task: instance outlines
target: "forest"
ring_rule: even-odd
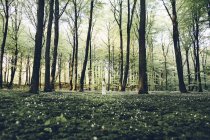
[[[210,0],[204,0],[26,0],[0,0],[0,87],[0,139],[125,139],[209,139],[210,123],[210,63],[209,59],[210,53]]]
[[[59,89],[64,89],[77,91],[92,90],[97,90],[101,89],[101,81],[105,78],[108,91],[134,91],[138,90],[140,94],[148,93],[148,91],[164,91],[164,90],[185,92],[190,91],[197,91],[201,92],[208,89],[209,83],[208,73],[209,69],[208,65],[209,27],[209,0],[195,1],[191,0],[179,1],[151,1],[141,4],[137,0],[124,2],[119,0],[109,1],[87,1],[81,0],[55,1],[48,1],[40,2],[33,0],[28,1],[14,0],[1,1],[1,51],[0,88],[4,87],[10,89],[14,87],[25,88],[29,87],[32,93],[37,93],[41,90],[49,92]]]

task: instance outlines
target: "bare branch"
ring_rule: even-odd
[[[60,14],[59,15],[59,19],[61,17],[66,9],[66,8],[68,5],[70,1],[71,0],[68,0],[64,7],[62,9]]]
[[[173,20],[172,16],[169,11],[168,7],[166,5],[164,0],[162,0],[164,6],[172,22],[173,22]]]

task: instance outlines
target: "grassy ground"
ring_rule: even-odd
[[[171,139],[175,138],[184,139],[210,139],[210,94],[158,94],[146,95],[124,94],[112,94],[104,96],[94,93],[59,93],[49,94],[43,93],[39,95],[33,95],[19,91],[0,91],[0,140],[19,139],[23,140],[30,139],[30,140],[37,139],[103,139]]]

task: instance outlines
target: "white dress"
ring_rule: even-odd
[[[103,80],[102,83],[102,95],[106,95],[106,84]]]

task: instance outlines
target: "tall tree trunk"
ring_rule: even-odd
[[[29,85],[30,81],[29,83],[30,79],[29,77],[30,73],[29,75],[30,69],[30,58],[29,53],[27,57],[26,68],[26,78],[25,85]]]
[[[13,21],[12,24],[12,28],[14,36],[14,38],[11,38],[14,40],[15,44],[15,50],[13,58],[12,56],[12,60],[11,63],[12,61],[11,74],[10,81],[8,87],[8,88],[12,88],[13,87],[13,83],[17,67],[18,55],[19,50],[18,49],[18,35],[21,23],[21,19],[22,21],[21,17],[17,16],[19,15],[18,12],[18,3],[15,3],[14,8],[14,19],[11,21]]]
[[[54,44],[53,59],[51,71],[51,86],[52,90],[55,90],[55,80],[56,82],[55,78],[56,70],[57,59],[58,49],[59,33],[59,0],[55,0],[55,4],[54,19],[55,17],[54,22],[55,22],[54,29]]]
[[[15,41],[15,56],[12,57],[12,61],[10,62],[12,62],[11,71],[11,76],[10,79],[11,77],[8,87],[9,89],[12,88],[15,75],[15,74],[17,67],[18,53],[18,47],[17,40],[18,42],[17,36],[16,34]]]
[[[197,73],[198,75],[197,68],[196,60],[197,54],[196,47],[196,43],[194,38],[192,38],[193,40],[193,50],[194,60],[192,56],[194,67],[194,85],[191,90],[194,91],[192,90],[196,90],[196,92],[198,88],[197,83],[198,79],[197,78]],[[193,23],[193,33],[197,32],[195,30],[195,26]]]
[[[127,24],[127,47],[126,52],[127,50],[126,57],[126,63],[124,72],[124,76],[123,83],[121,91],[125,91],[126,89],[128,77],[130,64],[130,44],[131,30],[133,19],[133,17],[137,1],[138,0],[134,0],[134,3],[132,9],[130,7],[130,0],[127,1],[128,7],[128,16],[127,21],[128,19]],[[132,12],[129,11],[131,10]]]
[[[35,48],[34,57],[33,70],[31,84],[30,88],[30,92],[35,93],[35,94],[39,92],[39,77],[40,67],[41,57],[42,45],[43,29],[44,17],[44,13],[45,1],[43,0],[38,0],[37,18],[38,19],[37,22],[37,26],[35,40]]]
[[[52,90],[50,80],[50,55],[51,39],[52,27],[53,21],[54,5],[54,0],[50,0],[49,3],[50,6],[49,11],[49,17],[47,31],[46,49],[45,54],[45,80],[44,91],[47,92],[51,92]]]
[[[120,13],[118,14],[120,14],[119,18],[120,16],[119,20],[119,24],[120,38],[120,76],[119,80],[120,86],[120,90],[122,90],[123,78],[123,67],[124,63],[123,58],[123,37],[122,22],[122,2],[124,1],[121,1],[120,4]]]
[[[189,56],[189,49],[186,49],[186,60],[187,66],[188,80],[188,90],[191,91],[191,74],[190,69]]]
[[[199,38],[199,19],[198,15],[199,17],[198,13],[196,13],[195,22],[196,31],[195,34],[196,46],[197,50],[196,48],[197,53],[196,51],[197,57],[195,58],[196,60],[196,64],[197,72],[197,76],[199,84],[198,87],[198,91],[200,92],[204,91],[202,89],[201,79],[200,72],[201,74],[200,69],[200,54],[199,49],[200,51]]]
[[[59,89],[62,89],[61,77],[62,67],[62,54],[59,55],[58,66],[58,71],[59,85]]]
[[[109,43],[109,45],[108,45],[108,59],[109,59],[109,62],[108,62],[108,87],[107,87],[107,90],[109,91],[110,90],[110,79],[111,79],[111,44]],[[110,42],[110,41],[109,41]]]
[[[76,92],[78,85],[77,86],[78,76],[78,13],[77,6],[77,2],[74,3],[74,8],[75,12],[74,10],[75,14],[75,28],[74,26],[75,30],[75,70],[74,73],[75,71],[74,77],[75,75],[74,82],[74,89]]]
[[[172,12],[173,18],[172,17],[173,28],[173,37],[174,47],[176,60],[177,70],[179,85],[179,89],[181,93],[186,93],[187,91],[184,81],[183,71],[182,60],[180,45],[179,38],[179,33],[178,24],[177,17],[176,4],[176,0],[171,0],[172,8]]]
[[[69,58],[69,71],[68,69],[69,75],[69,82],[71,88],[71,58],[72,60],[71,56],[72,57],[70,53]]]
[[[0,89],[3,88],[3,60],[5,49],[6,42],[7,38],[8,29],[9,17],[9,1],[7,0],[5,0],[5,10],[4,8],[5,12],[5,19],[6,19],[4,28],[3,37],[2,43],[1,45],[0,60]]]
[[[112,90],[114,90],[115,80],[115,57],[114,59],[115,55],[115,52],[114,45],[112,45]]]
[[[92,42],[90,39],[90,48],[89,61],[89,91],[91,91],[92,81]],[[92,35],[91,36],[92,38]]]
[[[123,67],[124,63],[123,56],[123,36],[122,21],[123,15],[122,17],[123,11],[123,0],[118,0],[116,4],[114,0],[114,2],[113,4],[110,0],[110,2],[113,8],[113,11],[114,17],[119,29],[120,41],[120,49],[119,64],[119,90],[123,89],[122,88],[123,80]],[[116,7],[119,6],[119,8]]]
[[[42,86],[42,65],[40,65],[39,78],[40,76],[39,81],[40,79],[39,83],[39,87],[41,90]]]
[[[72,57],[71,66],[70,79],[70,90],[73,90],[73,74],[74,70],[75,56],[75,45],[76,47],[75,43],[76,45],[75,40],[75,32],[73,35],[73,43],[74,41],[72,48],[73,46],[72,53]]]
[[[168,76],[167,63],[167,59],[165,55],[165,57],[164,60],[165,58],[164,62],[165,76],[165,90],[168,90]]]
[[[87,36],[86,45],[85,53],[85,57],[83,65],[83,68],[81,73],[80,86],[80,92],[83,92],[84,90],[84,81],[86,69],[88,58],[89,48],[91,36],[92,23],[93,17],[93,16],[94,0],[91,0],[90,9],[90,13],[89,24]]]
[[[23,54],[21,52],[20,61],[19,74],[18,86],[20,87],[22,83],[22,68],[23,58]]]
[[[166,5],[164,1],[165,0],[162,0],[165,8],[168,14],[169,15],[173,25],[173,39],[174,47],[176,62],[177,71],[179,84],[179,89],[181,93],[186,93],[187,91],[184,81],[183,70],[182,62],[182,58],[180,46],[179,33],[177,17],[176,4],[176,0],[170,0],[171,5],[172,9],[172,14],[170,14],[169,10]]]
[[[139,89],[138,93],[141,94],[146,94],[148,93],[147,76],[147,72],[146,55],[146,4],[145,0],[141,0],[140,3],[140,17],[139,32]]]

